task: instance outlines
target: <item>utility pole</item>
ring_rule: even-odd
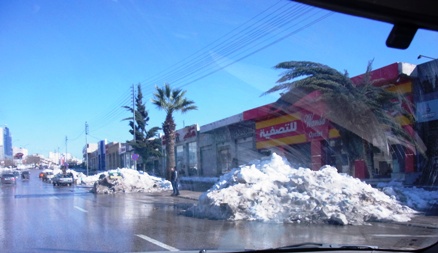
[[[134,145],[136,142],[136,127],[135,106],[135,86],[133,83],[132,88],[132,100],[133,118],[133,135]],[[137,162],[138,161],[134,160],[134,169],[137,170]],[[131,154],[131,158],[132,160],[132,156]]]
[[[67,145],[68,139],[66,135],[65,140],[66,151],[65,156],[65,163],[67,163],[68,157],[67,159],[68,152]]]
[[[88,130],[88,124],[89,123],[85,122],[85,136],[86,144],[85,148],[86,152],[86,167],[87,177],[89,174],[89,167],[88,162],[89,164],[88,157],[88,144],[87,140]]]

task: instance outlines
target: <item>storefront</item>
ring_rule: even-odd
[[[396,142],[392,142],[385,148],[374,146],[365,151],[366,157],[369,161],[357,160],[350,164],[346,150],[342,148],[339,132],[329,120],[320,115],[325,115],[326,109],[324,105],[316,102],[321,94],[315,91],[293,99],[289,105],[270,104],[249,110],[243,113],[245,121],[255,121],[256,148],[261,153],[267,154],[275,152],[287,157],[290,163],[296,167],[306,167],[317,171],[323,165],[331,165],[337,168],[339,172],[349,173],[359,178],[378,177],[386,177],[403,178],[406,173],[414,172],[414,155],[415,151],[404,147]],[[408,112],[412,114],[413,90],[412,78],[408,77],[416,66],[404,63],[395,63],[371,72],[371,79],[375,81],[374,85],[380,86],[390,91],[400,95],[399,104]],[[413,124],[409,118],[401,115],[394,114],[393,116],[410,134],[414,135]],[[364,76],[358,76],[351,79],[355,83],[359,83]],[[380,141],[368,140],[372,145]]]
[[[244,119],[248,121],[252,120],[255,121],[256,148],[262,153],[269,153],[274,152],[279,154],[285,156],[294,167],[304,167],[311,168],[315,170],[319,169],[323,164],[327,164],[331,157],[328,139],[338,137],[337,131],[330,126],[330,122],[324,118],[314,113],[298,108],[292,108],[287,115],[285,111],[280,110],[276,110],[273,104],[263,106],[244,112]]]
[[[226,173],[240,165],[247,164],[252,160],[260,158],[260,156],[255,147],[255,121],[243,121],[243,114],[238,114],[233,116],[202,126],[200,130],[199,142],[200,157],[199,155],[200,169],[200,175],[204,176],[215,177]]]
[[[438,179],[438,60],[434,60],[417,66],[415,75],[416,77],[416,88],[415,92],[416,110],[417,130],[421,138],[423,139],[427,149],[427,159],[423,156],[419,154],[417,156],[417,170],[423,173],[423,177],[419,179],[424,183],[428,184],[436,182]]]
[[[396,121],[400,123],[407,133],[414,137],[416,133],[413,122],[410,118],[414,118],[414,86],[412,74],[415,71],[416,65],[398,62],[372,71],[371,76],[375,86],[383,87],[389,91],[399,95],[398,101],[393,101],[398,103],[409,115],[405,116],[394,113],[392,115]],[[415,154],[417,151],[415,147],[409,148],[396,142],[390,140],[389,152],[385,152],[386,150],[374,148],[371,153],[374,178],[389,178],[397,180],[405,180],[407,174],[415,172]],[[354,83],[358,83],[363,77],[362,75],[351,78]]]
[[[120,160],[121,143],[116,142],[112,142],[107,144],[106,145],[106,152],[105,158],[106,170],[111,170],[115,169],[120,168],[122,167],[121,158]]]
[[[199,128],[197,124],[182,128],[176,131],[175,149],[176,153],[176,168],[182,176],[198,176],[198,149],[197,145],[198,139],[198,134]]]

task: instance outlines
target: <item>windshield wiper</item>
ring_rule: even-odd
[[[309,242],[311,243],[303,243],[286,246],[275,248],[277,250],[286,250],[296,248],[310,248],[331,249],[340,249],[365,250],[378,249],[378,246],[368,245],[359,245],[339,244],[331,244],[317,243],[313,243]]]
[[[368,245],[360,245],[338,244],[328,244],[320,243],[306,242],[308,243],[303,243],[273,248],[257,250],[252,250],[236,251],[242,253],[262,253],[285,252],[301,252],[324,251],[329,251],[350,250],[356,250],[354,251],[366,250],[366,251],[378,249],[378,246]],[[201,253],[207,253],[211,251],[203,249],[198,252]],[[223,251],[226,252],[237,252],[235,251]],[[215,249],[214,252],[218,252]]]
[[[315,243],[310,242],[297,244],[268,249],[256,250],[244,251],[247,252],[265,253],[280,252],[295,252],[314,251],[347,250],[374,250],[378,249],[378,246],[368,245],[360,245],[338,244],[333,244]]]

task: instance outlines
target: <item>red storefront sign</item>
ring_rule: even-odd
[[[328,138],[329,121],[326,119],[320,116],[303,110],[302,112],[301,110],[301,119],[303,122],[306,135],[308,141],[326,139]]]
[[[262,121],[256,123],[256,139],[258,148],[295,144],[328,138],[329,128],[329,121],[317,115],[301,109],[299,112]]]
[[[257,141],[261,141],[273,139],[277,139],[285,137],[292,135],[296,135],[298,133],[303,132],[303,129],[302,122],[298,120],[293,120],[295,121],[284,122],[286,123],[275,124],[271,126],[258,129],[256,129],[257,139]]]

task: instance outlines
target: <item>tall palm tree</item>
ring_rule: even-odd
[[[343,148],[349,154],[350,165],[352,171],[353,161],[359,158],[364,158],[370,176],[372,176],[372,168],[368,167],[366,154],[375,146],[388,154],[391,143],[405,146],[415,152],[416,148],[423,154],[425,150],[425,146],[419,138],[412,137],[402,126],[400,122],[394,120],[394,115],[402,115],[412,119],[411,115],[399,104],[408,102],[402,95],[388,91],[385,88],[374,86],[370,76],[372,61],[368,65],[367,70],[360,82],[356,84],[351,81],[347,72],[341,73],[331,67],[318,63],[302,61],[281,62],[274,68],[287,70],[277,82],[278,84],[263,94],[284,91],[277,103],[285,108],[292,103],[330,120],[339,132]],[[297,103],[298,97],[303,94],[319,93],[313,100]],[[321,111],[321,105],[327,109]]]
[[[189,100],[185,98],[186,92],[180,89],[172,89],[169,84],[165,84],[164,87],[156,87],[156,93],[153,94],[152,104],[156,105],[158,109],[164,110],[166,112],[166,116],[165,120],[162,125],[162,127],[165,137],[165,142],[167,157],[167,178],[170,174],[170,169],[176,165],[175,158],[175,133],[176,125],[173,117],[173,113],[178,111],[182,113],[192,110],[196,110],[197,108],[193,101]]]

